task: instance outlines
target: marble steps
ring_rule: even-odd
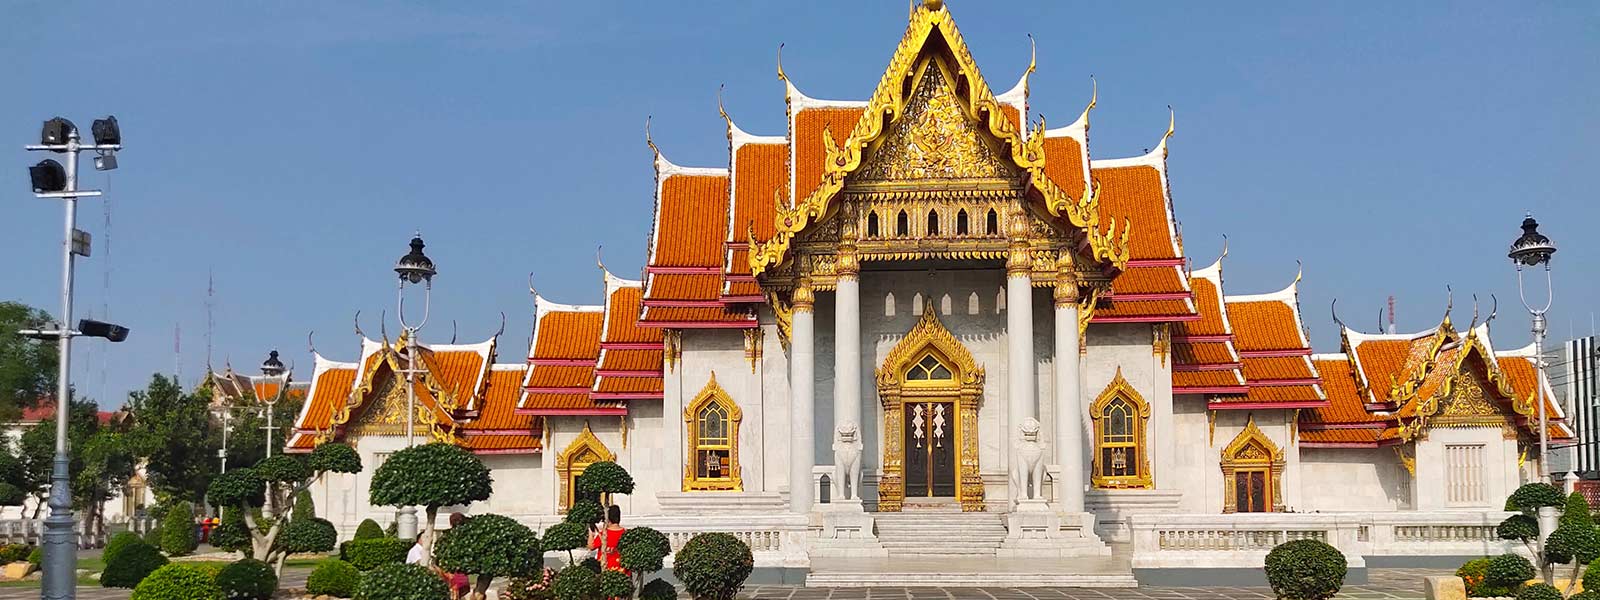
[[[1007,532],[1000,515],[985,513],[963,513],[958,511],[920,511],[895,513],[879,513],[876,517],[876,529],[880,545],[892,556],[994,556],[1005,540]]]
[[[1088,588],[1137,588],[1137,581],[1131,573],[1087,573],[1041,572],[1019,573],[955,569],[944,572],[813,572],[807,575],[806,587],[936,587],[957,588],[972,587],[995,588],[1056,588],[1065,587]]]

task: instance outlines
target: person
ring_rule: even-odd
[[[413,545],[408,552],[405,560],[406,564],[421,565],[425,564],[426,553],[421,536],[418,536]]]
[[[451,596],[453,600],[459,600],[466,597],[470,589],[470,583],[467,573],[445,573],[446,578],[451,590]],[[451,529],[459,527],[468,521],[469,517],[459,512],[453,512],[448,519]]]
[[[620,506],[613,505],[608,508],[603,527],[596,530],[591,536],[590,547],[596,551],[596,558],[604,569],[622,570],[618,548],[621,537],[627,531],[620,525],[621,515]]]

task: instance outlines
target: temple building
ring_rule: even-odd
[[[395,509],[366,503],[372,469],[409,440],[449,442],[473,450],[494,470],[496,495],[468,511],[503,513],[542,527],[556,521],[574,497],[574,480],[594,461],[615,460],[634,474],[638,489],[618,500],[631,523],[657,526],[677,543],[699,529],[732,531],[751,543],[760,565],[803,568],[822,558],[962,553],[995,556],[1107,556],[1110,543],[1133,541],[1138,569],[1141,530],[1164,552],[1172,527],[1256,513],[1283,513],[1274,538],[1318,527],[1318,513],[1366,515],[1459,513],[1480,520],[1500,509],[1509,490],[1538,476],[1538,398],[1546,398],[1552,440],[1572,437],[1528,350],[1498,351],[1489,346],[1490,315],[1457,329],[1447,309],[1437,327],[1415,334],[1367,334],[1341,325],[1338,354],[1314,354],[1299,302],[1297,273],[1224,290],[1224,257],[1196,265],[1186,253],[1167,175],[1173,122],[1153,126],[1154,151],[1128,158],[1093,155],[1088,134],[1095,97],[1067,103],[1075,119],[1054,129],[1032,115],[1029,61],[1013,87],[996,92],[981,74],[944,3],[930,0],[912,6],[906,31],[878,84],[862,101],[813,99],[779,66],[789,127],[770,136],[746,133],[725,110],[726,164],[680,167],[652,142],[655,194],[645,266],[638,281],[598,269],[597,305],[562,304],[533,292],[533,340],[525,355],[502,355],[499,334],[478,344],[423,345],[409,357],[406,340],[360,338],[349,363],[318,357],[290,451],[338,440],[356,445],[368,469],[318,487],[319,512],[348,534],[364,518],[392,521]],[[405,372],[414,362],[416,411],[408,420]]]

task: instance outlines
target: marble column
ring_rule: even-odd
[[[812,470],[815,463],[814,424],[814,296],[808,280],[801,279],[793,292],[792,335],[791,343],[790,404],[791,408],[790,505],[792,511],[801,514],[808,514],[813,504]]]
[[[827,435],[834,444],[849,443],[859,450],[862,415],[860,369],[861,364],[859,271],[854,254],[841,252],[837,266],[834,335],[834,430]],[[830,486],[832,500],[860,499],[859,489],[847,497],[844,482],[835,477]],[[843,443],[837,434],[847,425],[856,431],[855,439]],[[844,474],[836,469],[842,466],[836,453],[835,460],[836,474]]]
[[[1018,214],[1011,219],[1013,240],[1007,263],[1007,340],[1008,390],[1007,417],[1004,439],[1009,448],[1020,440],[1020,427],[1028,418],[1036,418],[1035,387],[1031,277],[1032,261],[1024,235],[1027,227],[1026,215]],[[1010,499],[1015,500],[1026,498],[1025,490],[1010,490]],[[1017,467],[1018,457],[1012,455],[1010,467]]]
[[[1078,311],[1078,291],[1075,279],[1069,279],[1063,284],[1061,278],[1069,278],[1070,274],[1064,272],[1059,277],[1054,296],[1054,389],[1056,445],[1056,462],[1060,467],[1061,478],[1056,483],[1057,511],[1075,513],[1084,512],[1084,484],[1087,480],[1083,468],[1083,429],[1081,421],[1084,410],[1081,395]]]

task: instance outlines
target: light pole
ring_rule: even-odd
[[[75,256],[90,256],[90,234],[76,228],[77,198],[101,196],[100,190],[77,190],[77,170],[80,151],[96,151],[95,167],[100,170],[116,169],[115,152],[121,149],[120,131],[114,116],[93,122],[94,144],[81,144],[78,129],[68,120],[57,117],[43,123],[39,145],[26,145],[25,150],[64,154],[65,166],[51,159],[43,160],[28,170],[36,197],[62,199],[65,206],[61,300],[61,311],[55,331],[31,331],[22,333],[39,338],[55,338],[58,342],[58,387],[56,397],[56,438],[49,499],[50,514],[45,523],[43,576],[41,597],[50,600],[75,598],[76,568],[75,518],[72,510],[69,480],[68,429],[71,393],[70,376],[71,339],[79,335],[102,337],[114,342],[123,341],[129,332],[126,328],[98,321],[82,320],[75,331],[67,326],[72,320]]]
[[[266,386],[256,386],[257,399],[266,404],[266,447],[265,454],[268,459],[272,456],[275,443],[274,433],[277,428],[273,425],[275,404],[286,394],[289,382],[289,378],[285,376],[288,371],[279,358],[279,353],[275,350],[271,350],[268,357],[261,365],[262,379],[268,380],[269,385],[275,379],[278,385],[275,391]]]
[[[222,447],[218,450],[219,464],[219,473],[226,473],[227,461],[228,434],[231,432],[233,415],[230,410],[225,409],[221,417],[223,422],[222,433]]]
[[[409,243],[410,251],[398,260],[394,269],[398,276],[398,316],[406,342],[406,367],[403,372],[406,377],[407,404],[406,427],[406,444],[409,449],[415,445],[414,425],[416,408],[415,391],[415,375],[422,371],[417,368],[417,334],[426,323],[431,307],[431,279],[437,272],[434,263],[422,252],[425,245],[418,232]],[[413,325],[408,323],[405,316],[405,290],[407,283],[413,284],[424,283],[424,311],[421,321]],[[397,536],[402,539],[416,539],[418,526],[414,506],[400,507],[397,519]]]
[[[1551,280],[1550,260],[1557,248],[1546,235],[1538,233],[1538,222],[1528,212],[1521,225],[1523,233],[1510,244],[1508,256],[1514,263],[1518,275],[1519,297],[1530,314],[1535,348],[1536,374],[1536,395],[1538,406],[1540,452],[1538,462],[1541,481],[1549,481],[1547,458],[1548,446],[1548,421],[1544,391],[1544,383],[1546,379],[1543,343],[1546,333],[1546,314],[1553,300],[1553,284]],[[1534,267],[1543,266],[1547,287],[1547,293],[1544,304],[1539,308],[1529,303],[1524,290],[1523,267]]]

